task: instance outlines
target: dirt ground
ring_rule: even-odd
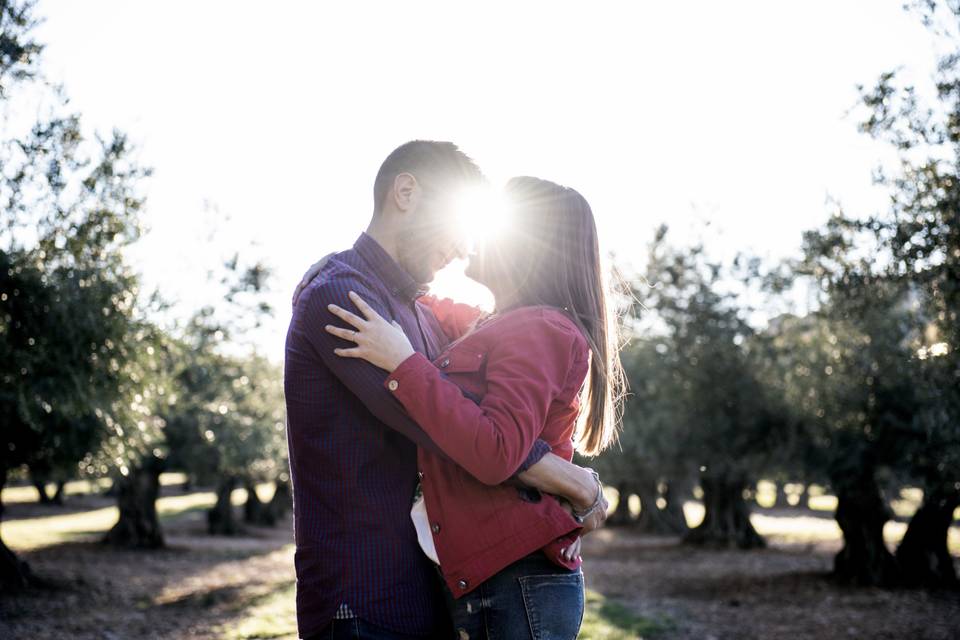
[[[587,586],[644,621],[642,637],[667,640],[868,639],[939,640],[960,639],[960,593],[841,588],[825,579],[838,541],[800,544],[772,540],[771,548],[752,552],[697,550],[681,546],[676,539],[642,536],[625,529],[606,529],[587,538],[584,551]],[[245,535],[229,538],[207,536],[201,507],[178,513],[164,521],[169,549],[153,552],[114,551],[93,542],[100,532],[74,532],[65,541],[21,552],[38,574],[53,580],[50,588],[15,597],[0,597],[0,637],[4,640],[69,638],[79,640],[251,638],[295,638],[291,530],[289,520],[274,528],[250,528]],[[88,497],[71,500],[72,507],[54,508],[15,503],[8,508],[9,522],[44,523],[49,514],[70,515],[110,505],[106,498]],[[590,638],[641,638],[636,631],[607,636],[593,631]]]
[[[656,637],[675,640],[793,640],[806,637],[821,640],[860,639],[883,640],[960,640],[960,593],[940,593],[918,590],[897,591],[840,587],[826,579],[838,544],[794,545],[773,542],[770,549],[749,552],[692,549],[679,544],[677,539],[640,536],[623,530],[607,529],[585,539],[584,568],[587,585],[624,604],[641,615],[654,619],[667,618],[669,629]]]

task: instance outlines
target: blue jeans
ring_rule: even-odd
[[[306,640],[424,640],[419,636],[411,636],[391,631],[357,618],[332,620],[330,624],[318,633],[312,635]]]
[[[577,636],[582,620],[584,608],[584,589],[583,576],[580,570],[571,571],[552,563],[542,552],[538,551],[508,566],[480,585],[474,591],[455,600],[449,590],[445,588],[447,603],[455,629],[454,640],[574,640]]]

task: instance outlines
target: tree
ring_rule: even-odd
[[[94,144],[84,137],[79,115],[68,112],[63,92],[42,82],[33,64],[42,47],[29,40],[33,3],[4,2],[0,4],[0,79],[3,83],[0,102],[28,101],[41,116],[24,130],[21,122],[8,122],[12,137],[0,143],[0,207],[6,212],[0,230],[0,307],[0,331],[4,338],[0,376],[4,380],[0,411],[4,424],[0,472],[23,463],[35,469],[100,475],[114,468],[122,477],[129,474],[144,455],[157,453],[161,423],[151,409],[157,383],[150,375],[150,358],[139,343],[151,329],[137,303],[138,281],[124,261],[124,249],[139,237],[140,181],[150,173],[135,164],[127,138],[118,132]],[[23,584],[10,563],[1,569],[6,584]],[[13,92],[14,87],[28,80],[36,81],[37,92]]]
[[[913,445],[906,449],[914,476],[924,488],[924,502],[912,519],[896,555],[908,583],[935,586],[955,586],[959,583],[946,544],[947,531],[960,500],[960,328],[957,321],[960,310],[960,64],[960,4],[954,1],[918,0],[911,4],[923,21],[952,51],[940,59],[935,79],[935,104],[922,106],[915,87],[899,82],[896,72],[884,73],[872,88],[860,91],[866,114],[860,126],[865,133],[890,145],[899,155],[899,167],[894,171],[877,171],[877,182],[890,190],[890,210],[867,220],[859,227],[873,233],[879,246],[891,257],[884,271],[887,278],[912,284],[922,319],[914,346],[921,407],[911,423]]]
[[[735,294],[723,290],[723,280],[733,278],[733,272],[708,260],[702,246],[680,249],[668,246],[665,225],[656,233],[644,279],[651,285],[634,289],[641,311],[638,315],[652,333],[649,345],[638,347],[640,359],[634,363],[655,363],[642,365],[649,380],[636,381],[648,402],[656,403],[650,420],[639,416],[652,454],[672,448],[675,458],[669,471],[681,479],[685,468],[699,470],[705,510],[704,521],[685,535],[686,542],[750,548],[765,544],[750,522],[750,511],[744,497],[765,464],[776,437],[780,418],[755,374],[753,356],[745,344],[755,332],[742,317]],[[650,376],[651,366],[659,369],[657,376]],[[655,440],[662,437],[673,438],[673,443]],[[647,501],[657,501],[652,492]],[[642,385],[653,385],[647,391]]]
[[[811,477],[825,476],[838,499],[836,518],[844,537],[844,546],[835,558],[834,575],[843,581],[866,585],[895,585],[899,578],[897,567],[883,540],[883,527],[891,515],[877,478],[902,467],[900,449],[915,406],[909,348],[909,310],[904,307],[902,293],[882,280],[869,277],[860,269],[870,266],[851,259],[847,252],[855,243],[833,233],[807,233],[807,251],[819,261],[813,272],[821,273],[823,297],[819,311],[803,317],[784,316],[777,320],[773,345],[776,352],[769,378],[780,388],[789,408],[799,456]],[[837,217],[827,228],[836,229]]]
[[[33,78],[37,73],[36,60],[44,47],[31,38],[31,31],[38,24],[33,14],[36,1],[0,0],[0,99],[4,99],[9,88],[17,82]]]
[[[227,262],[221,282],[227,289],[224,308],[207,305],[194,315],[182,338],[180,364],[176,371],[179,400],[165,414],[172,464],[201,479],[215,481],[217,485],[217,503],[208,513],[208,528],[211,533],[233,534],[239,531],[231,501],[233,490],[242,486],[248,490],[244,514],[248,523],[273,524],[286,508],[283,485],[287,474],[285,428],[281,382],[283,377],[276,367],[252,350],[243,350],[239,356],[224,348],[226,340],[240,336],[271,310],[259,298],[269,274],[260,263],[241,268],[237,255]],[[256,484],[267,481],[277,481],[276,501],[263,505],[256,494]]]
[[[286,448],[280,371],[263,358],[256,355],[238,358],[196,349],[187,349],[184,363],[178,374],[179,399],[166,415],[174,462],[191,473],[217,479],[217,503],[208,514],[210,533],[231,534],[239,532],[230,500],[233,490],[243,485],[248,491],[248,521],[271,525],[277,515],[274,509],[259,505],[255,490],[257,483],[281,478],[285,473]]]
[[[629,344],[620,352],[630,391],[625,403],[619,446],[610,449],[591,463],[599,470],[606,481],[616,486],[620,494],[620,501],[608,520],[611,525],[632,524],[640,531],[657,534],[684,534],[688,530],[683,511],[683,501],[688,492],[687,478],[692,474],[683,446],[687,440],[683,431],[686,425],[682,418],[680,406],[672,388],[670,357],[676,352],[668,350],[666,339],[661,336],[640,334],[632,337]],[[634,522],[626,503],[633,493],[638,496],[641,508],[639,518]]]

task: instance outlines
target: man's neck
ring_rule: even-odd
[[[397,234],[391,226],[383,220],[383,216],[378,216],[371,221],[366,230],[366,234],[376,241],[393,260],[399,262],[398,255],[396,238]]]

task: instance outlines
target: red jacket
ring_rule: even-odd
[[[420,448],[418,452],[419,471],[442,574],[455,597],[462,596],[511,563],[541,548],[556,562],[574,569],[580,562],[570,564],[557,557],[561,547],[574,540],[579,526],[553,496],[544,495],[534,502],[516,487],[501,484],[513,475],[539,437],[549,444],[555,454],[571,460],[573,452],[572,437],[579,408],[579,392],[588,371],[589,347],[578,327],[562,311],[549,307],[526,307],[478,320],[476,329],[466,332],[479,313],[472,308],[424,297],[449,336],[458,338],[432,363],[421,354],[411,355],[384,382],[416,422],[456,464]]]

